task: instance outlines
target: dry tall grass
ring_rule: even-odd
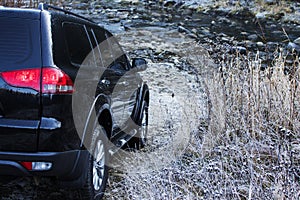
[[[218,179],[218,184],[222,184],[221,188],[229,190],[224,197],[230,198],[234,196],[237,198],[254,199],[260,198],[269,199],[298,199],[300,194],[299,175],[299,161],[300,137],[299,132],[300,128],[299,103],[299,59],[296,58],[293,65],[287,73],[285,62],[285,58],[280,55],[274,60],[273,67],[263,71],[260,70],[260,61],[257,57],[254,61],[248,60],[246,69],[241,68],[241,62],[239,58],[230,62],[230,64],[222,68],[221,73],[215,72],[210,76],[206,76],[205,80],[209,91],[212,108],[211,123],[204,137],[203,148],[203,153],[206,158],[219,158],[217,163],[219,171],[225,174],[223,178]],[[231,187],[226,187],[227,183]]]
[[[258,58],[246,61],[246,67],[242,67],[241,59],[237,58],[228,63],[223,63],[221,72],[215,69],[204,69],[200,74],[205,84],[211,107],[209,126],[202,126],[197,134],[192,134],[191,142],[185,153],[175,161],[163,168],[147,165],[146,170],[137,171],[129,168],[127,173],[122,173],[121,178],[117,179],[114,172],[107,199],[245,199],[300,199],[300,137],[299,133],[300,125],[299,111],[300,107],[299,89],[300,73],[299,59],[296,58],[293,67],[286,74],[285,58],[280,55],[273,61],[273,67],[264,71],[260,70],[261,63]],[[155,159],[148,162],[155,163]]]

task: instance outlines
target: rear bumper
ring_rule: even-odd
[[[30,153],[8,152],[0,152],[0,175],[11,176],[54,176],[60,179],[60,180],[69,181],[75,180],[81,177],[86,172],[86,168],[88,163],[88,158],[89,152],[86,150],[71,150],[73,151],[59,152],[44,152]],[[23,161],[28,162],[52,162],[52,168],[46,171],[29,171],[19,163]]]

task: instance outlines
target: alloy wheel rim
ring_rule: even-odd
[[[93,160],[93,182],[94,190],[99,190],[102,184],[104,175],[105,165],[105,154],[104,145],[102,141],[103,140],[98,140],[95,147],[94,151]]]
[[[141,127],[141,132],[140,137],[143,141],[144,142],[146,141],[147,133],[147,124],[148,126],[147,121],[147,108],[144,108],[142,116]]]

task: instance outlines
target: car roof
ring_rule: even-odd
[[[0,17],[20,18],[29,19],[40,19],[40,14],[41,10],[35,9],[31,9],[17,8],[13,8],[5,7],[1,6],[0,9]]]

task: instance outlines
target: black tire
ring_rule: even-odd
[[[139,118],[137,122],[138,126],[139,126],[138,131],[135,137],[131,138],[127,145],[131,148],[133,148],[139,150],[145,147],[146,143],[147,143],[148,129],[148,103],[145,101],[143,101],[142,107]]]
[[[87,174],[84,187],[80,191],[80,195],[82,200],[99,200],[103,197],[107,182],[108,178],[108,171],[109,169],[107,165],[109,157],[107,147],[107,140],[106,133],[103,127],[97,124],[93,130],[93,136],[88,163]]]

